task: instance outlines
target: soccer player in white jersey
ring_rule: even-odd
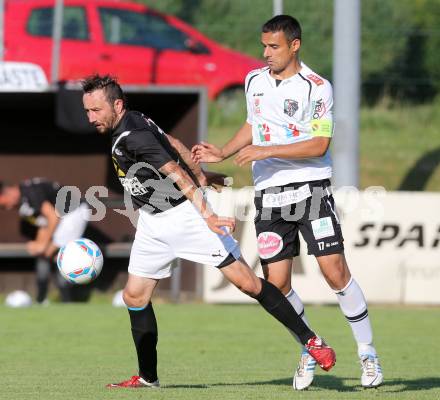
[[[255,221],[259,254],[265,278],[279,288],[307,323],[302,302],[291,286],[292,258],[299,254],[298,230],[308,245],[308,254],[314,255],[327,282],[336,294],[341,309],[352,329],[357,345],[362,370],[361,383],[363,387],[376,387],[382,383],[383,377],[377,354],[373,344],[373,336],[365,299],[361,289],[350,273],[344,254],[343,238],[330,186],[332,168],[329,147],[333,131],[332,109],[333,103],[331,84],[300,61],[301,27],[295,18],[285,15],[279,15],[266,22],[262,28],[261,40],[268,67],[252,71],[246,76],[245,85],[247,108],[247,120],[230,141],[220,148],[208,143],[201,143],[192,149],[193,160],[197,162],[219,162],[237,153],[235,161],[240,167],[251,161],[256,193],[255,202],[257,213]],[[293,381],[293,387],[298,390],[305,389],[312,384],[316,363],[304,347]]]

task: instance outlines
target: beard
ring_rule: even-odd
[[[110,132],[111,130],[109,126],[103,125],[95,125],[95,127],[98,133],[104,135]]]
[[[105,120],[97,124],[95,124],[95,127],[99,134],[103,134],[101,135],[107,134],[113,131],[117,124],[116,122],[117,120],[117,115],[114,109],[112,112],[111,116]]]

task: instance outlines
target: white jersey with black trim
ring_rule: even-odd
[[[301,63],[301,70],[290,78],[277,82],[270,74],[268,67],[252,71],[247,75],[245,82],[247,109],[247,122],[252,125],[253,144],[260,146],[285,145],[310,140],[316,136],[332,137],[333,131],[333,123],[332,112],[333,100],[331,84],[308,68],[305,64]],[[254,161],[252,167],[254,182],[256,190],[261,190],[270,187],[284,185],[295,182],[303,182],[330,178],[332,174],[332,167],[330,154],[328,150],[325,155],[321,157],[302,159],[293,159],[271,158],[263,160]]]

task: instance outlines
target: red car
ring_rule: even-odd
[[[264,66],[261,61],[235,51],[228,49],[209,39],[193,28],[175,17],[159,13],[141,4],[112,0],[65,0],[59,76],[59,80],[76,80],[95,72],[103,74],[108,73],[117,76],[122,84],[207,85],[209,98],[214,98],[223,91],[243,85],[245,76],[250,70]],[[54,9],[54,0],[5,0],[5,61],[18,61],[31,62],[41,66],[50,81],[52,41],[52,25]]]

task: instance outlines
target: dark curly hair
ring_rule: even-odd
[[[90,93],[96,90],[103,89],[106,96],[107,101],[113,106],[115,100],[122,99],[124,108],[127,108],[127,99],[115,77],[108,75],[101,76],[97,74],[86,77],[81,83],[84,93]]]

